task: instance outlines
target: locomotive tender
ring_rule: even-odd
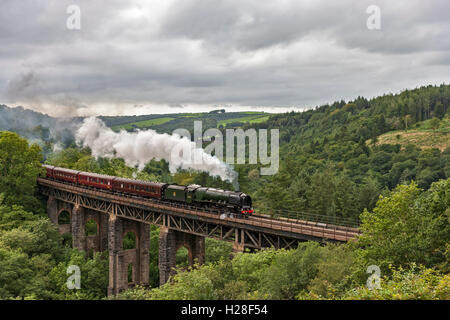
[[[143,181],[98,174],[79,171],[46,165],[43,165],[46,171],[46,177],[50,179],[57,180],[74,184],[102,189],[123,194],[127,194],[167,201],[179,203],[185,203],[193,206],[216,209],[230,215],[234,214],[248,218],[253,212],[251,197],[242,192],[236,192],[213,188],[203,187],[199,185],[192,184],[187,186],[175,185],[164,183]]]

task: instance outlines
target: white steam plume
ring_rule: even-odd
[[[76,131],[76,140],[79,145],[91,147],[93,157],[116,157],[123,158],[126,164],[133,167],[138,166],[139,170],[142,170],[147,162],[153,159],[158,160],[165,159],[169,164],[169,169],[171,173],[175,173],[179,168],[184,169],[190,169],[207,172],[212,176],[219,176],[224,180],[236,183],[237,173],[216,157],[206,153],[203,149],[196,148],[195,143],[186,138],[175,134],[171,135],[158,133],[153,130],[146,130],[130,133],[123,130],[117,133],[109,128],[100,120],[94,117],[91,117],[84,120],[83,125]],[[201,159],[201,161],[193,161],[187,157],[180,156],[179,152],[174,152],[174,150],[180,150],[182,154],[187,151],[191,153],[194,159]]]

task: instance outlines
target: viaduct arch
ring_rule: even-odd
[[[58,224],[58,218],[62,212],[69,212],[70,224],[62,224],[58,225],[60,232],[66,234],[69,230],[72,237],[72,246],[80,250],[97,252],[109,250],[109,280],[108,295],[115,295],[134,284],[149,285],[150,224],[161,226],[158,242],[159,248],[159,267],[160,285],[165,284],[174,272],[173,268],[176,266],[176,252],[182,245],[188,249],[188,260],[191,265],[196,261],[200,264],[205,263],[205,237],[233,242],[233,252],[242,252],[245,248],[258,249],[268,247],[294,249],[301,241],[334,242],[344,242],[352,240],[360,234],[360,230],[354,226],[349,226],[346,220],[332,222],[288,217],[273,218],[265,215],[256,215],[250,219],[239,219],[235,217],[221,217],[214,212],[185,205],[172,205],[156,202],[150,199],[123,196],[67,184],[38,177],[39,191],[48,197],[47,213],[53,223]],[[123,245],[124,234],[132,232],[137,240],[134,248],[125,249]],[[89,219],[97,223],[97,233],[93,235],[86,235],[86,223]],[[339,222],[343,225],[335,225]]]
[[[72,237],[72,247],[84,251],[100,252],[108,250],[109,254],[109,277],[108,296],[115,295],[128,288],[137,284],[145,286],[149,284],[149,268],[150,224],[123,218],[113,215],[109,215],[84,207],[49,197],[47,204],[47,213],[52,222],[57,225],[61,234],[70,233]],[[185,233],[160,226],[159,247],[159,261],[160,285],[164,285],[175,272],[176,262],[175,258],[177,250],[184,245],[188,250],[189,265],[196,263],[203,264],[205,260],[205,237]],[[124,236],[130,232],[135,235],[135,248],[125,249],[123,245]],[[87,235],[85,229],[86,223],[91,220],[97,224],[97,231],[95,235]],[[58,224],[58,217],[65,212],[69,213],[70,224]],[[129,275],[131,265],[131,282]]]

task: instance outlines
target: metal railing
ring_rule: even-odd
[[[330,216],[286,210],[270,210],[270,214],[264,214],[264,212],[259,212],[247,219],[241,216],[234,214],[233,216],[225,215],[223,211],[212,208],[203,208],[183,203],[178,203],[126,194],[119,194],[115,192],[93,188],[86,188],[82,186],[75,186],[69,183],[44,179],[52,184],[66,185],[71,188],[87,189],[100,194],[109,194],[115,198],[128,199],[134,199],[142,205],[151,207],[153,206],[157,207],[164,206],[166,210],[172,210],[173,214],[178,215],[191,214],[216,220],[219,219],[225,222],[229,222],[241,225],[255,226],[270,230],[287,232],[307,235],[318,238],[325,238],[343,241],[347,241],[360,233],[358,229],[359,221],[354,219]]]
[[[277,219],[282,219],[306,221],[314,222],[346,227],[357,228],[359,227],[360,223],[359,219],[343,217],[335,216],[331,216],[323,214],[318,214],[307,212],[295,211],[278,209],[274,209],[268,210],[269,209],[262,210],[257,212],[258,215],[267,216]]]

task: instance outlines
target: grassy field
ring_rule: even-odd
[[[240,117],[239,117],[228,119],[221,120],[217,122],[217,126],[221,126],[220,125],[224,126],[229,123],[237,122],[246,123],[244,122],[253,123],[258,123],[266,121],[269,117],[267,114],[258,113],[256,114],[248,116]]]
[[[252,120],[249,121],[249,123],[259,123],[264,122],[268,120],[270,116],[263,116],[265,117],[256,118]]]
[[[185,113],[171,114],[153,115],[135,116],[113,117],[105,117],[104,121],[115,131],[123,130],[132,131],[136,129],[147,129],[149,128],[157,130],[160,132],[170,132],[177,128],[188,128],[192,126],[193,122],[198,120],[213,126],[217,124],[217,128],[221,125],[225,127],[227,124],[236,123],[260,123],[268,120],[269,114],[261,112],[248,111],[250,112],[209,113]]]
[[[179,113],[181,114],[177,114],[178,116],[190,118],[193,117],[200,117],[205,114],[201,113]]]
[[[122,125],[113,126],[112,129],[116,131],[121,129],[125,129],[127,130],[135,128],[147,128],[156,125],[161,125],[174,119],[176,118],[170,117],[163,117],[159,118],[148,120],[130,123]]]
[[[419,123],[412,128],[406,131],[404,130],[399,130],[386,133],[378,137],[378,141],[377,144],[399,144],[403,146],[409,144],[413,144],[420,147],[422,149],[433,148],[437,148],[442,151],[449,147],[450,147],[450,118],[442,119],[439,128],[435,129],[432,129],[431,122],[430,120],[424,121]]]

